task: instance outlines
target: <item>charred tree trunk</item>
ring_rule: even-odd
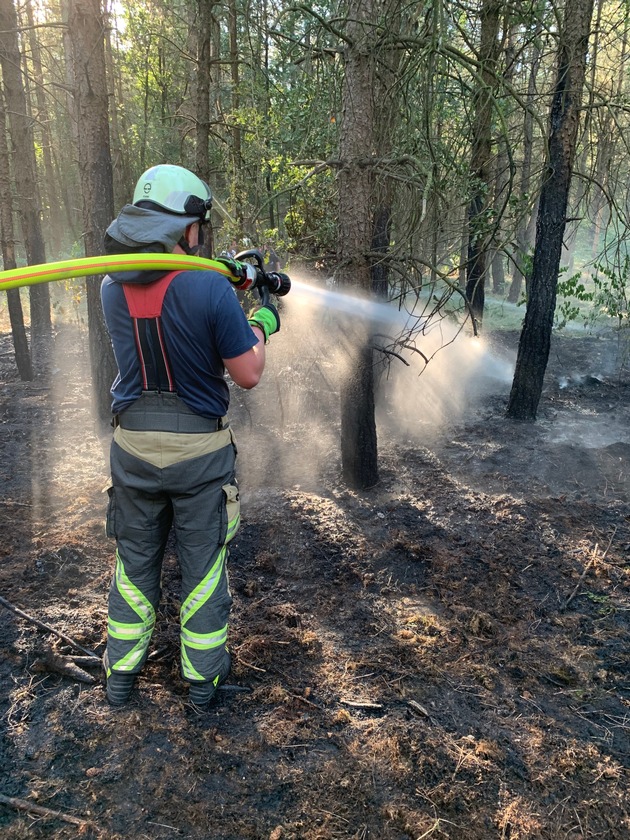
[[[197,39],[196,50],[197,54],[196,71],[195,157],[195,173],[206,182],[210,181],[209,149],[210,105],[211,52],[213,21],[213,3],[206,0],[198,0],[197,7]]]
[[[6,140],[6,114],[4,106],[4,99],[0,95],[0,225],[1,247],[4,271],[16,268],[14,227],[13,218],[13,205],[8,148]],[[22,381],[32,381],[33,375],[29,347],[25,328],[20,294],[19,289],[11,289],[6,292],[17,369]]]
[[[46,261],[39,196],[37,186],[37,173],[32,121],[29,115],[21,71],[20,50],[18,36],[18,22],[13,0],[0,0],[0,57],[14,164],[13,173],[16,189],[17,203],[28,264],[40,264]],[[49,290],[47,284],[39,284],[29,288],[31,311],[31,350],[34,369],[39,372],[46,371],[49,365],[52,330]]]
[[[372,19],[372,0],[352,0],[349,5],[348,42],[346,46],[340,146],[340,157],[343,162],[338,174],[339,204],[338,275],[341,285],[362,289],[367,295],[371,287],[369,252],[372,244],[372,217],[373,171],[368,162],[374,147],[373,73],[368,22]],[[341,449],[343,478],[353,489],[366,489],[378,482],[376,422],[375,418],[373,353],[368,325],[355,318],[347,337],[348,374],[341,391]]]
[[[585,76],[586,60],[593,6],[593,0],[567,0],[558,50],[558,70],[551,111],[548,147],[548,159],[537,219],[536,241],[529,298],[524,324],[520,339],[515,372],[506,415],[513,419],[535,421],[543,385],[543,381],[549,355],[564,231],[566,226],[566,214],[579,122],[579,113]]]
[[[114,214],[113,181],[109,136],[109,117],[105,62],[104,31],[100,0],[70,0],[69,16],[74,74],[76,111],[78,123],[79,168],[81,176],[85,251],[87,256],[102,255],[104,234]],[[93,392],[98,418],[105,424],[111,416],[109,389],[116,374],[116,366],[110,340],[106,329],[100,301],[100,277],[91,277],[86,280],[89,337]]]

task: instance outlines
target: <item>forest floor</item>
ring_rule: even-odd
[[[628,840],[630,827],[630,377],[610,361],[618,351],[612,337],[554,336],[538,421],[525,425],[505,419],[506,381],[484,388],[439,421],[422,417],[400,429],[384,410],[379,421],[380,483],[364,493],[351,492],[340,480],[338,420],[322,408],[330,371],[310,366],[304,346],[288,361],[276,336],[270,344],[267,382],[246,395],[234,388],[232,419],[238,435],[243,524],[231,547],[230,576],[234,600],[230,637],[234,664],[229,686],[202,716],[191,710],[178,669],[178,579],[172,546],[165,561],[162,604],[147,666],[127,708],[108,707],[100,671],[73,646],[9,610],[0,608],[0,833],[4,839],[93,837],[108,840],[366,840],[525,840]],[[89,412],[87,347],[84,330],[58,326],[52,383],[18,381],[7,333],[0,335],[0,596],[100,656],[105,648],[107,594],[113,567],[113,545],[104,535],[108,439],[98,434]],[[513,332],[492,335],[491,353],[512,361],[519,336]],[[428,411],[438,394],[418,379]]]

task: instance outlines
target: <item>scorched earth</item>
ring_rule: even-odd
[[[238,435],[243,521],[229,560],[234,606],[230,637],[235,666],[229,684],[205,716],[192,712],[178,668],[178,591],[174,544],[165,559],[162,603],[149,661],[129,706],[118,711],[107,706],[97,657],[104,651],[108,587],[113,567],[113,546],[104,534],[108,434],[100,434],[89,413],[86,335],[76,324],[56,327],[57,362],[50,383],[18,381],[7,331],[0,336],[0,596],[29,617],[0,607],[0,751],[0,832],[5,840],[45,838],[240,840],[416,840],[627,839],[630,835],[630,557],[630,378],[620,368],[614,337],[555,337],[538,422],[524,425],[504,419],[508,378],[469,387],[465,406],[437,417],[438,385],[420,376],[410,385],[420,396],[416,420],[402,422],[393,402],[379,410],[380,483],[368,492],[354,493],[341,483],[334,367],[314,337],[304,336],[297,347],[288,327],[271,343],[265,380],[253,393],[234,392],[231,418]],[[488,358],[511,366],[518,338],[515,332],[493,335]]]

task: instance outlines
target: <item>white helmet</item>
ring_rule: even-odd
[[[160,164],[150,168],[143,173],[138,180],[134,191],[133,204],[144,206],[144,202],[174,214],[198,217],[201,223],[209,220],[212,203],[212,194],[208,185],[192,172],[180,166],[168,164]]]

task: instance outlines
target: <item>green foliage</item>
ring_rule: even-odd
[[[481,181],[471,173],[471,144],[476,120],[474,94],[479,85],[478,66],[483,4],[467,8],[451,4],[409,4],[395,11],[386,4],[376,7],[369,27],[374,59],[375,135],[386,142],[365,152],[385,159],[375,166],[375,180],[382,195],[391,202],[395,256],[431,268],[458,264],[465,211],[474,196],[480,200],[480,212],[472,217],[467,230],[470,241],[484,243],[496,229],[504,244],[514,241],[516,222],[530,212],[539,191],[547,104],[545,97],[527,94],[532,43],[540,44],[542,57],[535,89],[547,91],[553,71],[554,8],[541,0],[512,6],[502,36],[507,46],[496,66],[497,92],[493,102],[492,157],[509,177],[495,196],[498,174]],[[262,5],[236,0],[231,4],[212,4],[209,139],[210,181],[217,198],[235,221],[216,230],[218,243],[246,236],[261,243],[273,228],[273,242],[314,258],[337,250],[337,173],[348,24],[345,8],[326,1],[300,7],[275,0]],[[159,161],[196,167],[199,0],[122,0],[110,5],[106,28],[112,49],[108,84],[118,135],[114,150],[117,195],[127,197],[140,170]],[[80,219],[80,181],[76,167],[75,128],[64,92],[68,89],[68,57],[62,36],[63,4],[56,0],[38,3],[36,34],[42,49],[44,87],[50,108],[49,125],[59,182],[58,197],[67,209],[66,216]],[[559,286],[558,325],[589,317],[614,319],[619,327],[627,321],[623,265],[615,275],[599,268],[593,280],[563,279]],[[601,161],[597,179],[622,207],[630,175],[621,137],[627,136],[628,114],[617,112],[617,132],[604,131],[604,109],[591,115],[591,132],[582,134],[586,143],[599,134],[602,142],[579,158],[581,172]],[[593,54],[595,97],[611,98],[602,75],[621,67],[621,11],[605,6],[598,55]],[[534,119],[533,173],[527,190],[519,190],[526,107]],[[576,265],[593,260],[591,231],[579,240]],[[43,137],[36,130],[38,167],[42,170]],[[79,220],[67,240],[81,237]],[[622,222],[618,222],[615,239],[623,239]],[[627,78],[619,95],[628,98]]]
[[[630,315],[630,256],[626,255],[622,265],[617,269],[597,264],[595,273],[591,275],[589,288],[584,284],[582,273],[578,272],[567,279],[558,283],[557,289],[559,305],[556,310],[556,326],[559,330],[572,321],[583,320],[584,326],[593,326],[603,320],[615,322],[615,328],[620,331],[627,326]]]
[[[593,301],[593,292],[588,292],[582,281],[582,272],[577,272],[565,280],[560,280],[557,285],[557,303],[554,315],[554,327],[559,330],[565,328],[569,322],[576,321],[583,312],[583,308],[578,304]],[[561,270],[561,274],[566,272],[566,268]]]
[[[596,312],[592,313],[591,318],[597,317],[597,312],[616,321],[619,330],[628,325],[628,320],[630,312],[629,301],[630,279],[630,256],[626,255],[623,263],[618,272],[601,265],[597,266],[597,274],[593,275],[594,292],[593,296]]]
[[[336,202],[333,179],[329,172],[311,179],[299,187],[292,196],[290,205],[284,217],[284,222],[291,250],[303,256],[314,257],[334,253],[336,248]]]
[[[124,127],[121,137],[125,153],[131,161],[134,175],[157,162],[171,161],[185,165],[192,162],[188,156],[189,139],[188,134],[194,116],[190,112],[190,83],[193,66],[190,53],[189,4],[184,0],[151,0],[141,3],[130,0],[122,0],[120,7],[123,22],[114,49],[114,55],[119,76],[119,88],[124,104],[120,117]]]

